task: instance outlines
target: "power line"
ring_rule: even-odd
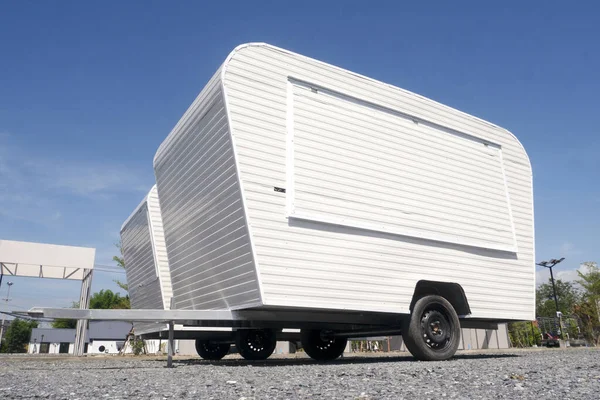
[[[104,272],[108,272],[115,273],[124,274],[126,273],[124,269],[120,267],[112,265],[96,264],[94,264],[94,270]]]
[[[12,304],[11,303],[10,308],[15,308],[26,309],[28,308],[21,306]],[[1,310],[0,312],[2,312]]]
[[[126,274],[126,272],[125,271],[121,271],[114,269],[116,270],[108,269],[98,268],[94,268],[94,271],[105,272],[109,273]]]
[[[38,321],[43,322],[51,322],[54,320],[52,319],[31,317],[31,316],[24,314],[17,314],[10,312],[8,312],[0,311],[0,314],[2,314],[10,316],[21,319]]]
[[[121,267],[113,265],[96,264],[93,265],[96,267],[104,267],[111,268],[122,269]]]

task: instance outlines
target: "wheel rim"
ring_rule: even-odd
[[[202,345],[203,350],[207,353],[214,354],[220,352],[221,349],[219,344],[214,343],[204,342]]]
[[[270,343],[270,339],[264,331],[256,331],[250,333],[247,337],[245,342],[246,342],[248,349],[254,352],[260,352],[266,349],[268,344]]]
[[[421,331],[423,339],[427,346],[436,351],[441,351],[448,347],[452,339],[452,335],[453,335],[449,318],[445,310],[436,308],[427,310],[423,313],[421,320]]]
[[[320,340],[316,341],[316,348],[319,350],[324,352],[330,349],[335,343],[335,338],[326,336],[329,332],[325,331],[321,331],[317,333]]]

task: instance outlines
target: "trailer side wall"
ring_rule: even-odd
[[[174,305],[176,309],[232,309],[260,305],[260,294],[247,227],[236,162],[229,129],[225,104],[223,98],[219,71],[210,81],[158,150],[154,162],[155,173],[160,201],[173,289]]]
[[[164,305],[163,293],[160,280],[157,274],[157,268],[152,236],[148,215],[148,204],[145,198],[121,229],[121,243],[122,247],[131,306],[134,309],[163,309]],[[135,323],[135,333],[140,334],[155,330],[155,324]]]
[[[393,312],[407,312],[417,282],[422,279],[458,283],[464,288],[474,317],[497,319],[533,319],[535,283],[532,184],[531,166],[523,147],[511,133],[494,125],[412,93],[312,59],[266,45],[244,45],[235,50],[224,65],[223,83],[256,259],[265,306],[298,307]]]

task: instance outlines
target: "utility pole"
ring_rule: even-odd
[[[558,317],[559,321],[560,338],[563,339],[562,313],[559,311],[559,307],[554,278],[553,275],[553,267],[564,260],[564,257],[559,259],[552,259],[548,261],[543,261],[536,264],[550,269],[551,280],[553,289],[553,294],[555,303],[556,311],[556,316]]]
[[[5,318],[6,314],[3,313],[2,316],[2,323],[0,327],[0,341],[2,340],[4,332],[5,324]],[[9,281],[7,284],[8,286],[7,295],[5,299],[1,299],[4,300],[7,304],[10,300],[10,297],[9,299],[10,293],[10,289],[13,284],[14,283]]]

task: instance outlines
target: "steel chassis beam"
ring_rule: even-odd
[[[397,325],[401,316],[397,314],[314,311],[300,310],[200,310],[164,310],[132,309],[122,310],[47,308],[33,308],[26,312],[19,312],[33,317],[77,319],[86,320],[101,320],[167,323],[172,322],[186,326],[209,327],[234,327],[238,328],[273,327],[298,328],[313,324],[332,326],[338,325],[355,326],[384,326]]]
[[[262,309],[228,310],[169,310],[157,309],[153,310],[141,309],[118,310],[47,308],[33,308],[26,312],[15,312],[33,317],[74,319],[83,320],[99,320],[168,323],[168,353],[167,366],[172,368],[172,358],[174,354],[175,323],[186,326],[219,328],[228,327],[239,329],[260,328],[319,328],[336,329],[334,336],[351,338],[372,335],[392,335],[401,334],[401,322],[409,315],[382,313],[281,309],[267,310]],[[177,338],[204,338],[220,341],[229,341],[233,339],[234,332],[210,331],[177,331]],[[497,321],[479,320],[465,318],[461,320],[461,327],[468,328],[498,329]],[[279,340],[299,340],[298,334],[288,334],[282,332]],[[163,337],[160,332],[156,337]]]

